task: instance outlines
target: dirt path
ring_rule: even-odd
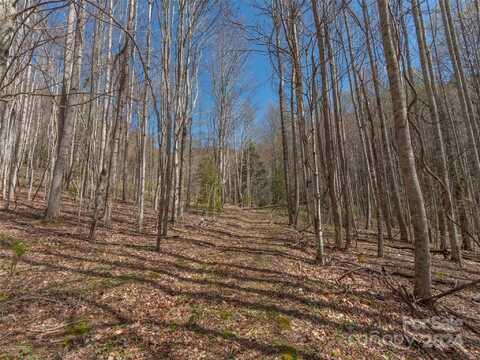
[[[154,252],[154,213],[147,217],[149,236],[134,233],[134,208],[126,205],[116,210],[114,229],[101,229],[96,243],[85,242],[86,220],[78,221],[73,213],[56,224],[46,224],[40,218],[40,210],[18,208],[15,213],[0,213],[2,284],[0,310],[0,353],[6,358],[19,358],[21,353],[39,358],[92,359],[344,359],[428,358],[421,349],[379,340],[401,336],[402,318],[409,311],[374,279],[366,274],[357,274],[338,283],[337,279],[355,263],[376,266],[394,261],[399,251],[392,249],[382,261],[375,258],[375,246],[369,244],[348,254],[336,253],[330,266],[321,268],[312,263],[314,252],[297,233],[286,226],[268,210],[257,211],[228,208],[214,220],[194,213],[187,214],[183,224],[176,225],[170,238],[164,241],[161,254]],[[27,243],[27,250],[13,277],[6,274],[13,255],[8,248],[16,239]],[[399,284],[408,285],[408,280],[399,279]]]

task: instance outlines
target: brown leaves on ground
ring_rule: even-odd
[[[60,220],[52,224],[42,221],[42,205],[28,206],[19,204],[15,212],[0,212],[0,358],[49,359],[402,359],[480,356],[478,332],[478,303],[473,289],[442,299],[437,307],[437,311],[425,309],[422,316],[453,317],[446,307],[462,319],[458,337],[462,339],[462,347],[431,347],[420,339],[407,337],[404,317],[412,318],[409,307],[387,289],[375,274],[384,266],[398,285],[410,288],[413,260],[411,250],[386,247],[386,255],[382,260],[375,257],[376,246],[371,235],[363,233],[357,247],[345,253],[328,249],[329,265],[321,268],[313,262],[314,246],[303,246],[299,233],[283,224],[281,216],[272,216],[271,210],[244,210],[228,208],[213,220],[191,211],[181,224],[175,225],[170,237],[162,243],[162,253],[155,253],[155,218],[153,212],[147,215],[146,234],[135,233],[135,207],[123,204],[115,208],[113,229],[100,228],[95,243],[87,242],[88,218],[77,218],[77,209],[71,207]],[[466,259],[463,271],[436,254],[434,260],[434,285],[437,292],[480,276],[479,263]],[[14,257],[10,248],[13,241],[22,241],[27,247],[11,276],[9,270]]]

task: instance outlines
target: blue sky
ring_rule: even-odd
[[[247,41],[245,50],[249,52],[248,59],[240,80],[248,85],[246,92],[242,95],[243,100],[247,99],[256,111],[255,130],[255,135],[260,135],[261,131],[258,131],[264,127],[265,114],[269,105],[277,102],[277,96],[271,69],[270,61],[265,52],[265,47],[255,43],[254,41]],[[200,94],[196,111],[198,115],[196,123],[194,126],[194,133],[197,138],[204,138],[208,129],[205,125],[209,118],[213,103],[211,92],[210,76],[206,67],[203,67],[200,72],[199,86]],[[235,21],[243,24],[248,27],[254,25],[260,21],[266,21],[259,14],[258,8],[257,10],[251,0],[240,0],[238,1],[232,1],[235,15]],[[204,54],[204,60],[208,61],[208,54]],[[250,36],[245,33],[245,37]]]
[[[250,76],[254,79],[255,86],[251,99],[257,110],[257,118],[262,118],[268,105],[273,102],[276,102],[277,98],[272,79],[272,71],[268,57],[264,52],[266,49],[251,42],[249,45],[251,52],[247,68]],[[258,22],[260,17],[258,11],[253,4],[252,0],[238,0],[238,5],[240,20],[247,25],[254,25]]]

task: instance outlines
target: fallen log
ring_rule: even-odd
[[[480,284],[480,279],[479,279],[460,285],[436,295],[435,295],[425,298],[417,300],[417,303],[423,304],[428,303],[432,303],[446,296],[450,295],[468,288],[474,287]]]

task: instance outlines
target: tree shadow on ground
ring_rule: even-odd
[[[295,354],[304,359],[331,358],[309,338],[288,338],[289,346],[276,341],[287,337],[273,332],[262,338],[230,332],[208,322],[212,309],[220,307],[242,314],[258,313],[291,319],[296,323],[327,332],[325,340],[342,341],[354,335],[363,336],[394,336],[401,327],[399,303],[389,293],[367,288],[370,280],[364,273],[356,275],[363,287],[356,289],[349,284],[340,284],[322,276],[330,271],[328,267],[320,268],[314,266],[312,247],[305,249],[289,248],[290,240],[267,233],[266,223],[250,220],[243,213],[236,218],[231,212],[225,216],[253,225],[252,234],[244,235],[232,229],[220,229],[210,226],[184,226],[175,231],[177,235],[163,240],[160,254],[155,252],[152,235],[130,236],[132,222],[119,224],[129,213],[124,209],[116,215],[114,225],[105,238],[102,231],[96,242],[88,242],[82,233],[71,234],[69,230],[57,230],[37,224],[29,224],[28,212],[22,211],[16,219],[8,215],[8,226],[26,236],[37,239],[22,260],[20,276],[26,276],[28,270],[36,274],[38,280],[11,293],[7,302],[2,304],[5,312],[18,315],[18,330],[22,321],[31,321],[29,306],[35,303],[42,308],[41,315],[62,318],[62,311],[72,308],[77,316],[90,316],[92,326],[87,338],[92,338],[106,331],[110,333],[101,341],[119,342],[120,348],[136,344],[141,347],[144,357],[155,359],[179,358],[176,352],[179,347],[190,346],[196,341],[205,341],[204,348],[218,358],[229,358],[223,350],[228,348],[235,354],[253,351],[264,357],[283,355],[295,348]],[[175,331],[165,315],[157,311],[155,317],[138,314],[147,303],[146,294],[156,299],[173,298],[181,308],[183,303],[204,307],[207,317],[191,321],[183,317],[175,319]],[[40,339],[24,328],[20,335],[46,350],[66,337],[65,332],[53,332]],[[69,351],[81,350],[89,346],[85,339],[71,342]],[[367,246],[364,250],[366,261],[376,265],[374,250]],[[111,295],[119,293],[132,294],[128,303]],[[115,334],[117,326],[127,327],[121,338]],[[391,351],[390,345],[378,344],[378,351]],[[13,258],[3,251],[0,258],[7,263]],[[164,334],[174,332],[165,338],[152,338],[151,334]],[[67,216],[64,226],[72,226],[71,217]],[[164,310],[173,309],[178,305],[175,301]],[[149,226],[153,227],[154,217],[149,216]],[[445,354],[432,352],[439,358],[445,358]],[[181,341],[193,337],[192,342],[186,343]],[[208,346],[212,338],[217,346]],[[47,308],[47,303],[53,303],[53,308]],[[422,350],[409,349],[416,354]],[[390,312],[386,308],[398,310]]]

